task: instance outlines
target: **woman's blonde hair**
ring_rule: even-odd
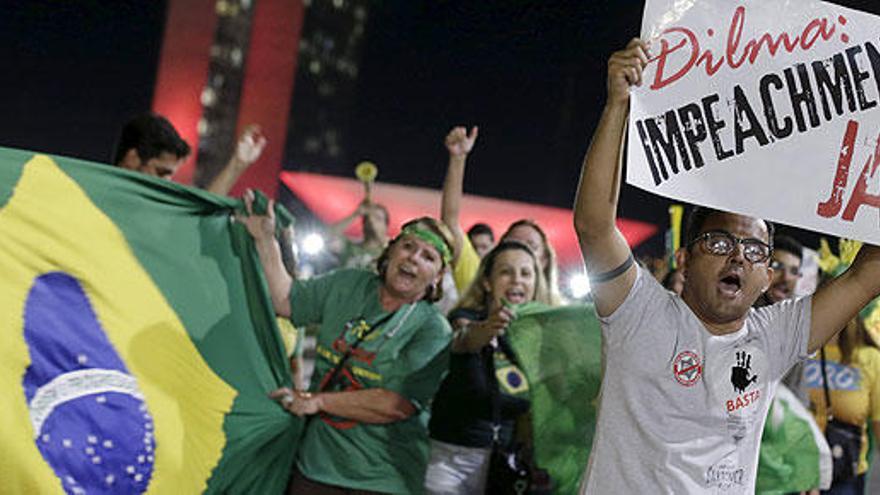
[[[547,304],[554,306],[563,305],[563,300],[559,292],[558,283],[558,270],[556,254],[545,233],[541,227],[533,220],[529,219],[520,219],[510,225],[506,232],[499,238],[502,242],[515,228],[523,226],[531,227],[538,233],[541,239],[546,258],[544,261],[544,266],[541,272],[545,288],[548,293],[549,301]]]
[[[390,241],[377,260],[377,269],[380,277],[384,282],[387,272],[390,252],[394,245],[405,235],[404,231],[410,228],[424,229],[440,237],[446,247],[448,253],[452,253],[453,239],[453,235],[446,225],[430,217],[421,217],[409,221],[401,227],[401,234]],[[432,303],[442,299],[443,295],[442,283],[429,285],[422,299]],[[441,267],[439,273],[443,273],[447,266],[447,257],[440,251]]]
[[[458,309],[467,309],[483,312],[488,309],[490,293],[486,290],[484,282],[489,280],[497,258],[501,253],[512,250],[520,250],[526,252],[532,260],[535,273],[535,290],[533,300],[550,305],[550,297],[540,273],[539,263],[533,251],[526,245],[516,241],[502,241],[491,250],[482,260],[476,276],[453,310]]]

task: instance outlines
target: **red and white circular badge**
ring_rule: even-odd
[[[692,386],[699,380],[702,375],[703,367],[700,359],[698,355],[691,351],[682,351],[676,357],[673,364],[673,373],[676,380],[682,385],[688,387]]]

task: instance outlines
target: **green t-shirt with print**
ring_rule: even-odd
[[[344,269],[306,281],[295,281],[290,294],[291,319],[295,325],[319,324],[315,367],[310,389],[317,392],[361,332],[367,333],[334,379],[329,391],[355,390],[377,388],[391,390],[410,400],[417,410],[416,414],[405,420],[383,425],[358,423],[349,419],[320,414],[310,420],[299,449],[298,468],[308,479],[333,485],[389,493],[421,493],[428,454],[427,424],[431,401],[448,368],[448,358],[451,330],[447,322],[429,302],[404,305],[391,315],[382,309],[379,300],[380,278],[375,274],[364,270]]]

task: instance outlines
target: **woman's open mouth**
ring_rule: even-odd
[[[526,302],[526,295],[524,290],[517,288],[512,288],[505,291],[505,297],[507,301],[513,304],[520,304]]]

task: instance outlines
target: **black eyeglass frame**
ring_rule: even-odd
[[[752,264],[768,262],[771,258],[773,253],[773,246],[758,239],[754,238],[740,238],[729,232],[722,230],[712,230],[703,233],[691,240],[687,247],[690,247],[699,242],[703,242],[706,247],[707,251],[711,254],[719,256],[728,256],[735,250],[737,245],[743,244],[743,257]],[[726,252],[716,252],[704,243],[712,237],[718,235],[728,238],[731,242],[731,249]],[[767,250],[767,255],[757,260],[750,259],[746,247],[746,243],[764,246]]]

